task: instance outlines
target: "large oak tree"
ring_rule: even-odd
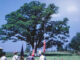
[[[38,50],[36,49],[42,47],[44,38],[46,41],[46,47],[48,48],[54,46],[52,45],[62,46],[63,42],[66,42],[66,39],[69,35],[69,26],[67,24],[68,19],[66,18],[63,19],[63,21],[54,21],[56,20],[51,21],[51,15],[57,13],[58,8],[53,4],[51,4],[47,6],[46,5],[46,4],[38,2],[39,1],[33,1],[29,3],[25,3],[22,7],[21,5],[20,9],[16,10],[17,11],[11,12],[12,13],[6,15],[5,18],[7,22],[7,24],[4,24],[0,30],[1,38],[2,39],[6,41],[7,40],[15,40],[13,41],[23,40],[28,43],[32,46],[33,49],[35,45],[35,50]],[[16,37],[18,38],[14,38],[14,36]]]

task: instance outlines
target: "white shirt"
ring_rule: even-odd
[[[46,60],[45,56],[43,55],[41,55],[39,59],[40,60]]]
[[[39,50],[39,54],[41,54],[41,50]]]
[[[7,57],[6,56],[2,56],[0,60],[7,60]]]
[[[34,57],[32,56],[27,56],[29,57],[25,60],[34,60]]]
[[[12,59],[13,60],[19,60],[19,59],[18,55],[14,55]]]

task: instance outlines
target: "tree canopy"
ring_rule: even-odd
[[[42,47],[44,38],[46,41],[46,47],[49,48],[53,46],[54,45],[61,46],[63,43],[64,42],[68,41],[66,40],[69,35],[69,26],[67,25],[68,19],[66,18],[63,19],[63,22],[62,20],[60,21],[51,21],[51,15],[57,13],[58,9],[58,7],[57,7],[53,4],[51,4],[47,6],[46,5],[45,3],[41,3],[37,1],[33,1],[29,3],[25,3],[22,7],[21,5],[20,9],[16,10],[17,11],[11,12],[12,13],[6,15],[5,18],[7,22],[7,24],[4,24],[1,29],[0,32],[1,30],[0,34],[3,35],[5,35],[0,38],[3,39],[6,41],[7,39],[16,41],[21,40],[23,40],[30,44],[32,47],[33,49],[35,45],[35,47],[36,49],[40,47]],[[18,38],[14,38],[14,36],[16,37]]]
[[[76,36],[73,37],[69,45],[72,49],[79,51],[80,51],[80,33],[79,31],[76,35]]]

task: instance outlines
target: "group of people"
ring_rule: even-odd
[[[13,58],[12,56],[12,60],[24,60],[24,59],[20,59],[17,53],[18,52],[15,52]],[[44,53],[41,53],[40,58],[39,56],[39,60],[46,60],[46,56],[45,58]],[[35,60],[34,56],[31,55],[31,54],[25,59],[27,60]],[[5,53],[3,53],[1,58],[0,59],[1,60],[8,60]]]
[[[0,59],[1,60],[8,60],[6,56],[6,53],[4,51]],[[13,58],[12,56],[12,60],[19,60],[19,55],[18,57],[17,52],[15,52]]]

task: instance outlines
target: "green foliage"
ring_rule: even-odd
[[[2,55],[3,51],[4,50],[0,48],[0,58]]]
[[[26,51],[28,53],[30,53],[30,49],[32,49],[30,47],[32,46],[28,45],[27,44]]]
[[[60,41],[59,40],[65,41],[66,39],[69,35],[69,26],[67,24],[68,19],[66,18],[63,19],[63,21],[50,21],[51,17],[52,14],[57,13],[58,9],[57,11],[58,7],[57,7],[53,4],[51,4],[47,6],[46,5],[46,4],[38,2],[39,1],[33,1],[29,3],[26,3],[22,6],[18,10],[6,15],[5,18],[7,22],[8,23],[2,26],[2,30],[5,34],[7,38],[5,39],[9,39],[12,40],[10,39],[12,36],[16,36],[18,39],[19,40],[23,40],[30,44],[32,47],[33,49],[34,47],[34,42],[36,45],[35,49],[36,48],[37,51],[37,48],[42,47],[44,38],[44,34],[48,34],[50,36],[46,37],[45,36],[45,40],[47,40],[46,45],[47,43],[46,47],[48,48],[53,46],[54,45],[59,45],[57,46],[64,44]],[[37,30],[37,26],[39,27]],[[20,34],[17,36],[15,35]],[[41,26],[38,26],[39,25]],[[50,39],[51,38],[53,39]]]
[[[73,37],[69,45],[71,48],[77,51],[80,51],[80,33],[77,33],[76,36]]]

